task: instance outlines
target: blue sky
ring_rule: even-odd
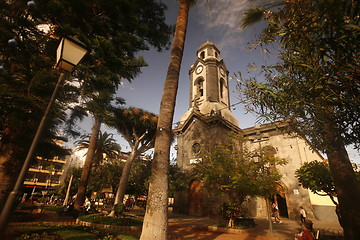
[[[204,0],[198,0],[197,5],[190,10],[187,35],[186,37],[185,48],[180,74],[179,85],[174,118],[174,123],[180,120],[180,117],[188,110],[189,102],[189,77],[188,73],[190,66],[196,61],[196,52],[199,46],[207,41],[211,41],[218,47],[221,52],[220,56],[223,58],[228,69],[230,78],[234,77],[234,73],[241,71],[244,77],[248,77],[247,70],[249,64],[263,65],[271,62],[272,55],[264,54],[262,48],[254,49],[250,49],[250,44],[255,42],[256,36],[262,29],[262,24],[252,26],[244,30],[239,29],[242,14],[246,8],[260,3],[265,1],[259,0],[244,0],[240,1],[220,0],[210,0],[209,2]],[[157,114],[159,111],[160,102],[168,65],[169,61],[170,51],[156,52],[153,48],[149,51],[140,53],[144,56],[149,66],[142,69],[142,74],[135,78],[132,83],[124,82],[118,92],[118,96],[125,98],[127,106],[138,107]],[[241,128],[246,128],[258,124],[254,115],[246,112],[242,105],[238,104],[232,111],[235,116],[238,120]],[[175,24],[178,10],[178,3],[174,0],[162,0],[168,6],[167,17],[168,24]],[[230,86],[231,104],[235,104],[239,102],[238,95],[235,88],[236,80],[229,80]],[[358,153],[354,150],[349,150],[350,157],[360,163],[360,158]],[[123,150],[127,151],[126,142],[119,136],[113,135],[119,140]],[[82,123],[82,127],[88,134],[91,128],[88,121]],[[103,131],[114,132],[104,128]],[[172,154],[172,158],[176,154]]]
[[[255,38],[254,29],[242,31],[239,28],[241,10],[245,8],[247,2],[255,2],[253,1],[233,1],[223,0],[211,1],[212,7],[200,0],[197,5],[190,10],[190,15],[183,59],[180,76],[178,93],[175,113],[174,122],[178,121],[182,115],[187,111],[189,104],[189,77],[188,73],[190,66],[196,61],[196,52],[199,46],[207,41],[211,41],[221,50],[221,56],[224,60],[230,72],[230,77],[239,70],[244,71],[249,62],[264,62],[259,50],[249,51],[247,43]],[[151,51],[142,53],[149,66],[142,70],[143,73],[131,83],[125,82],[117,94],[126,99],[127,105],[136,107],[140,107],[151,112],[158,113],[164,82],[166,75],[169,59],[170,51],[161,52]],[[250,115],[245,115],[242,107],[238,107],[232,112],[238,117],[241,128],[253,126],[255,121],[254,117]],[[174,24],[176,20],[177,12],[177,3],[173,0],[167,0],[165,2],[169,7],[167,17],[169,23]],[[231,103],[233,104],[239,101],[235,92],[235,80],[231,80]]]

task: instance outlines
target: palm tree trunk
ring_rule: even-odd
[[[184,48],[189,10],[190,0],[181,0],[179,6],[179,10],[177,19],[174,39],[166,78],[161,102],[156,135],[153,164],[146,209],[140,240],[152,240],[159,239],[163,240],[167,239],[168,205],[168,172],[169,166],[170,148],[172,136],[172,124],[175,106],[181,64]]]
[[[127,186],[131,168],[132,165],[136,156],[137,156],[137,152],[138,142],[133,149],[131,153],[126,161],[126,162],[121,175],[118,188],[114,202],[114,205],[110,214],[108,215],[111,216],[115,216],[115,206],[123,202],[123,200]]]
[[[91,170],[92,161],[95,154],[96,144],[97,140],[100,130],[101,124],[101,120],[95,116],[94,124],[93,124],[91,136],[89,142],[88,152],[87,153],[85,162],[83,167],[82,174],[80,180],[76,199],[74,205],[74,209],[80,212],[83,205],[85,201],[86,188],[87,188],[89,178]]]

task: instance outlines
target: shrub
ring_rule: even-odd
[[[84,215],[79,217],[79,220],[87,222],[110,225],[123,226],[138,226],[142,225],[142,219],[140,218],[132,217],[128,216],[118,217],[112,217],[106,216],[102,214],[92,214],[90,215]]]
[[[124,211],[125,211],[125,207],[124,204],[120,203],[118,204],[116,204],[114,208],[115,212],[115,216],[119,217],[122,216]]]

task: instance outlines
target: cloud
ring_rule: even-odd
[[[214,41],[218,47],[222,52],[222,57],[224,58],[232,52],[236,46],[245,50],[246,43],[256,38],[254,32],[249,29],[241,30],[240,28],[241,22],[241,18],[245,10],[251,7],[259,5],[264,0],[245,0],[241,1],[219,0],[211,0],[209,1],[198,1],[196,9],[196,20],[200,26],[204,29],[204,32],[209,33],[211,41]]]

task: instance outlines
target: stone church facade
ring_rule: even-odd
[[[326,208],[312,204],[309,191],[301,187],[295,176],[295,171],[305,162],[316,160],[323,160],[320,154],[312,150],[309,145],[304,139],[286,134],[281,129],[285,127],[285,123],[259,125],[245,129],[241,129],[236,118],[231,112],[231,108],[229,94],[228,71],[224,62],[221,58],[219,49],[211,42],[206,42],[198,48],[196,61],[189,69],[190,81],[190,90],[189,109],[181,118],[174,130],[177,136],[177,163],[179,168],[191,171],[192,164],[202,160],[201,149],[208,148],[217,144],[222,144],[228,141],[229,132],[242,133],[249,139],[248,144],[249,149],[255,149],[267,145],[273,146],[277,151],[277,156],[288,160],[288,164],[278,168],[283,176],[282,181],[283,189],[272,200],[278,204],[281,215],[292,219],[299,218],[299,206],[303,206],[307,212],[310,218],[329,218],[329,214],[336,219],[333,207]],[[215,215],[218,208],[227,199],[223,197],[207,196],[201,190],[202,183],[193,179],[190,184],[188,189],[175,194],[174,207],[174,212],[193,215]],[[266,217],[265,199],[258,198],[247,201],[248,215]],[[327,216],[323,216],[323,212],[327,212]]]

